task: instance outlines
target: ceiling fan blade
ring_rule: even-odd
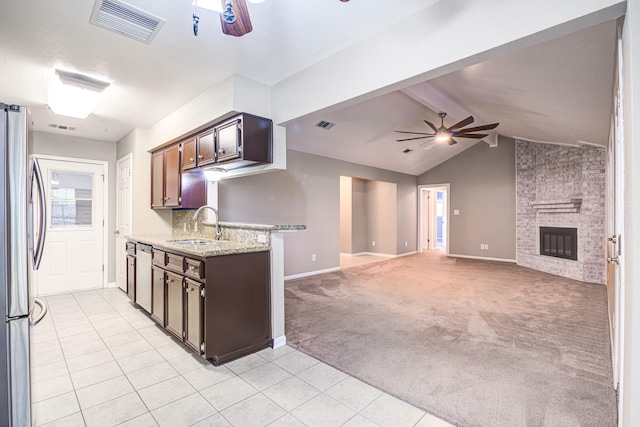
[[[233,12],[235,12],[236,16],[235,22],[230,24],[224,21],[223,14],[220,14],[220,19],[223,33],[229,35],[240,37],[252,31],[252,26],[245,0],[231,0],[233,8]],[[224,11],[226,4],[226,0],[221,0]]]
[[[430,122],[426,120],[423,120],[426,124],[432,128],[434,132],[437,132],[438,130],[435,125]]]
[[[470,128],[462,129],[452,132],[455,134],[472,132],[490,130],[495,128],[500,124],[498,123],[493,123],[495,124],[491,124],[480,126]]]
[[[455,134],[453,135],[457,138],[464,138],[481,139],[488,136],[490,134]]]
[[[474,118],[471,116],[470,116],[465,119],[459,122],[448,128],[450,131],[456,130],[468,125],[474,122]]]
[[[455,139],[451,138],[450,139],[448,142],[448,145],[452,145],[457,144],[457,141]]]
[[[416,132],[404,131],[400,131],[396,130],[393,132],[408,134],[414,134],[421,135],[434,136],[434,134],[432,133]]]
[[[419,137],[410,138],[395,140],[398,142],[408,141],[413,140],[421,139],[430,138],[430,136],[423,136]]]

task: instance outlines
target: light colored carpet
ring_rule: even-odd
[[[285,282],[286,336],[289,344],[339,369],[452,423],[462,426],[616,426],[616,401],[612,381],[605,287],[562,278],[505,263],[446,258],[438,253],[425,253]]]

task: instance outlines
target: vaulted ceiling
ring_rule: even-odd
[[[411,15],[432,5],[436,0],[404,0],[390,8],[388,1],[376,0],[342,2],[335,0],[316,2],[293,0],[269,0],[262,4],[248,4],[254,30],[240,39],[221,34],[218,14],[200,9],[200,32],[196,38],[192,31],[193,0],[131,0],[127,2],[167,20],[150,46],[92,25],[89,21],[95,2],[81,0],[39,1],[41,0],[4,1],[0,18],[0,36],[4,42],[0,51],[0,101],[27,105],[32,112],[35,130],[57,132],[48,125],[60,124],[77,128],[68,135],[115,142],[134,128],[147,128],[210,87],[234,73],[271,85],[281,81]],[[477,124],[499,122],[498,134],[535,140],[575,144],[579,142],[606,144],[612,101],[616,23],[612,21],[487,61],[453,73],[329,113],[314,114],[287,123],[287,147],[338,159],[418,175],[477,142],[461,140],[457,145],[422,150],[417,142],[398,143],[394,130],[428,131],[422,119],[438,122],[435,111],[447,111],[449,124],[473,114]],[[112,83],[102,104],[84,121],[54,115],[47,107],[47,84],[57,67],[108,80]],[[321,119],[337,124],[329,131],[314,126]]]

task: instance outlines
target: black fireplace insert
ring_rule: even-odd
[[[543,255],[573,260],[577,260],[577,228],[540,227],[540,255]]]

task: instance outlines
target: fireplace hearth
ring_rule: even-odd
[[[540,255],[550,256],[553,257],[567,259],[577,261],[577,228],[540,227]]]

